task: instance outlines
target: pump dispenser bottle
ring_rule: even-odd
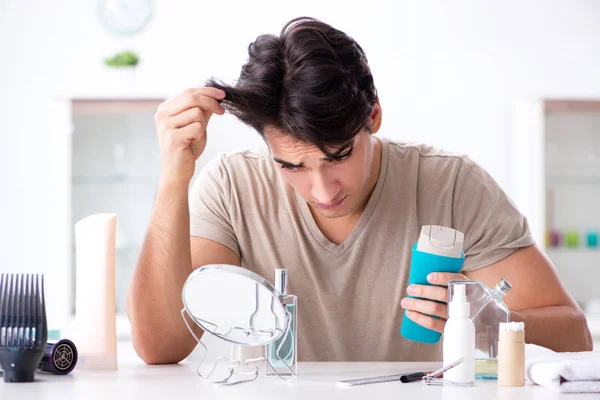
[[[463,362],[448,371],[444,372],[444,379],[450,381],[460,383],[473,383],[475,379],[475,328],[470,316],[470,306],[467,300],[465,286],[457,283],[453,285],[452,301],[449,304],[449,317],[445,326],[443,338],[443,364],[447,365],[463,357]]]

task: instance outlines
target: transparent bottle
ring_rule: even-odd
[[[288,319],[288,328],[281,338],[266,346],[266,358],[274,369],[266,365],[266,375],[297,375],[297,297],[294,295],[287,294],[288,280],[288,271],[283,269],[275,269],[275,288],[281,295],[280,299],[285,308]]]
[[[475,376],[477,380],[488,379],[497,379],[497,363],[499,332],[500,323],[510,322],[510,311],[503,301],[503,297],[513,288],[508,281],[502,278],[493,290],[482,282],[471,280],[450,282],[448,292],[449,300],[454,290],[454,284],[465,284],[466,294],[470,304],[470,317],[475,327]]]

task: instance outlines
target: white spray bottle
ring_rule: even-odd
[[[465,284],[455,284],[451,285],[453,288],[452,299],[449,305],[449,317],[446,323],[443,336],[443,364],[445,366],[463,357],[464,359],[462,363],[444,373],[444,379],[459,383],[473,383],[475,379],[475,328],[470,316],[470,305],[467,301],[465,288]]]

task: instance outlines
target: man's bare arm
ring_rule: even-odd
[[[194,348],[196,343],[188,332],[180,313],[182,307],[181,292],[184,282],[192,271],[191,255],[189,235],[189,216],[187,194],[187,186],[180,187],[163,185],[159,187],[151,219],[128,293],[127,305],[129,318],[131,323],[133,344],[137,353],[146,363],[154,364],[178,362],[187,356]]]
[[[512,284],[513,288],[505,297],[505,302],[511,310],[513,320],[525,322],[526,330],[526,341],[546,347],[556,351],[584,351],[592,349],[592,343],[591,336],[584,313],[573,298],[562,285],[556,272],[550,260],[535,246],[531,246],[518,250],[510,256],[492,265],[465,274],[469,279],[480,280],[492,287],[502,278],[506,279]]]
[[[146,363],[155,364],[176,363],[188,356],[197,344],[185,325],[180,312],[183,307],[181,295],[185,281],[194,268],[213,263],[222,263],[240,265],[240,261],[235,253],[221,244],[204,239],[194,237],[190,238],[187,187],[159,187],[152,217],[128,294],[128,314],[131,322],[133,343],[137,353]],[[201,337],[202,331],[197,327],[196,332]]]
[[[225,263],[240,263],[234,252],[217,243],[201,239],[190,239],[190,220],[188,198],[188,187],[195,170],[195,162],[205,149],[207,137],[206,127],[212,114],[222,115],[224,111],[218,101],[224,98],[225,93],[214,88],[192,88],[162,103],[154,115],[161,154],[161,177],[148,229],[128,292],[127,311],[131,323],[133,344],[137,353],[145,362],[153,364],[178,362],[187,356],[196,346],[195,340],[188,331],[180,312],[183,306],[181,296],[183,285],[193,268],[214,262]]]

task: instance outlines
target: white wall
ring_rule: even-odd
[[[94,15],[94,1],[63,1],[5,0],[0,3],[0,192],[0,271],[44,271],[51,248],[47,239],[53,232],[47,195],[52,189],[48,166],[50,104],[57,95],[99,93],[109,87],[102,58],[127,47],[139,52],[142,61],[139,67],[138,86],[141,91],[171,94],[214,75],[231,81],[246,58],[246,47],[259,33],[277,33],[286,20],[299,15],[313,15],[343,30],[359,41],[369,57],[384,111],[383,135],[396,139],[423,141],[466,153],[485,166],[516,201],[528,194],[516,192],[519,171],[514,170],[513,104],[517,99],[550,95],[580,97],[600,96],[600,23],[600,2],[594,0],[544,1],[369,1],[304,1],[291,4],[282,1],[226,2],[155,0],[155,15],[145,31],[131,38],[116,38],[102,30]],[[205,160],[217,153],[259,144],[257,136],[231,118],[214,123]]]

